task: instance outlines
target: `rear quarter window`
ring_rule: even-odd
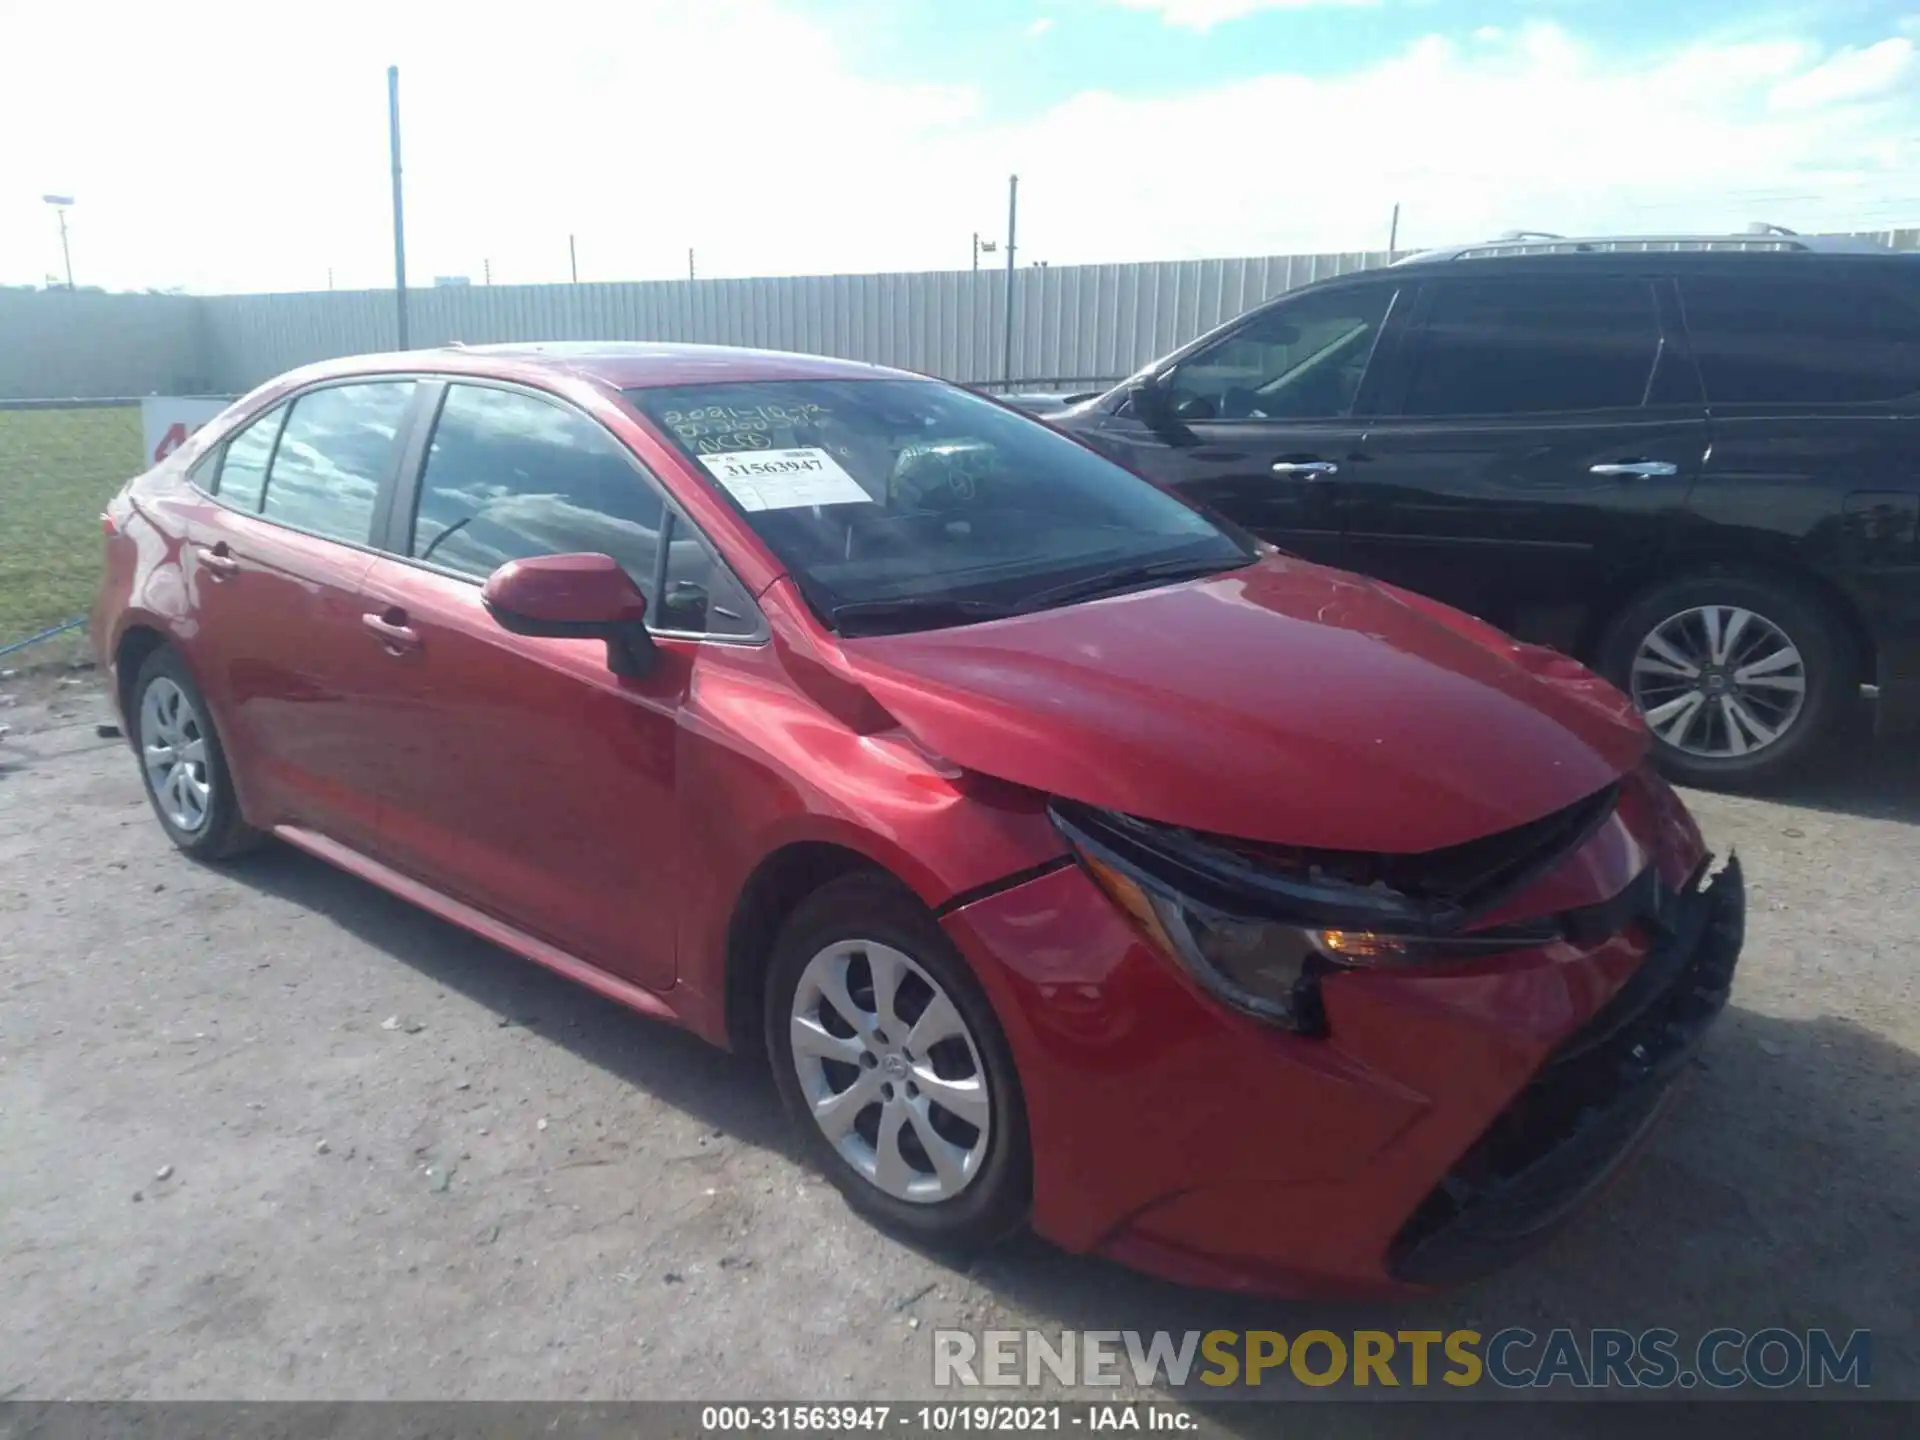
[[[1890,275],[1794,275],[1777,271],[1744,275],[1708,275],[1683,279],[1681,289],[1687,325],[1698,360],[1709,403],[1782,405],[1859,403],[1891,400],[1920,393],[1920,272],[1903,285]]]

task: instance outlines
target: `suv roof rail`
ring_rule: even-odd
[[[1876,241],[1841,235],[1805,235],[1765,222],[1754,222],[1741,234],[1666,234],[1625,236],[1565,237],[1537,231],[1509,231],[1495,240],[1436,248],[1406,256],[1395,264],[1426,263],[1510,255],[1555,255],[1602,252],[1677,251],[1795,252],[1829,254],[1890,254],[1896,252]]]

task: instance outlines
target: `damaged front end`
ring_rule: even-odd
[[[1613,814],[1621,794],[1616,783],[1531,823],[1458,845],[1411,855],[1304,850],[1221,838],[1063,799],[1052,802],[1052,818],[1095,883],[1203,987],[1229,1006],[1304,1035],[1325,1033],[1320,981],[1337,970],[1432,967],[1545,944],[1591,929],[1592,915],[1553,915],[1515,923],[1483,924],[1484,919],[1585,845]]]

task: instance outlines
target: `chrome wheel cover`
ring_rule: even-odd
[[[212,779],[207,757],[205,725],[185,691],[172,679],[159,675],[146,688],[141,699],[138,736],[142,762],[149,788],[163,814],[178,830],[192,835],[206,826],[212,803]]]
[[[1804,657],[1781,627],[1756,611],[1734,605],[1707,605],[1686,609],[1662,621],[1642,640],[1632,664],[1631,695],[1651,731],[1674,749],[1702,759],[1745,758],[1779,743],[1798,720],[1805,706],[1807,679]]]
[[[823,948],[806,965],[795,991],[789,1021],[793,1065],[812,1118],[843,1161],[886,1194],[912,1203],[935,1204],[957,1196],[975,1179],[986,1157],[991,1133],[991,1096],[980,1048],[955,1004],[932,975],[901,950],[872,941],[847,940]]]

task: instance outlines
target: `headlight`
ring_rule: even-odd
[[[1244,904],[1232,903],[1229,880],[1182,871],[1182,857],[1169,857],[1166,866],[1148,866],[1123,856],[1087,828],[1064,817],[1056,806],[1055,817],[1089,875],[1159,948],[1183,965],[1205,989],[1232,1007],[1306,1034],[1325,1029],[1318,981],[1333,970],[1427,968],[1548,941],[1558,934],[1552,924],[1507,926],[1464,934],[1443,933],[1451,917],[1422,912],[1402,897],[1363,891],[1313,872],[1283,879],[1285,916],[1259,912],[1275,908],[1272,894],[1248,895]],[[1366,924],[1369,898],[1378,916]]]

